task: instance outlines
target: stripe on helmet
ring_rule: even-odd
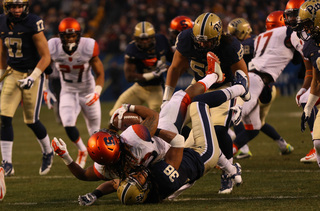
[[[125,198],[126,200],[126,195],[131,185],[130,183],[127,183],[124,189],[123,190],[121,197],[121,200],[123,204],[126,204]]]
[[[206,34],[204,34],[205,30],[206,22],[207,22],[210,15],[210,13],[206,13],[203,19],[202,24],[200,30],[200,35],[202,35],[202,36]]]
[[[144,20],[142,23],[142,33],[143,35],[146,31],[146,22]]]

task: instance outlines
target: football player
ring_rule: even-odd
[[[216,14],[212,13],[203,13],[195,20],[193,28],[182,31],[178,36],[176,44],[177,48],[171,65],[168,70],[163,101],[166,101],[170,99],[175,88],[179,77],[190,67],[193,71],[195,76],[195,81],[198,81],[204,77],[207,67],[206,52],[211,51],[217,55],[221,63],[221,68],[226,78],[222,83],[213,84],[208,90],[209,92],[219,89],[230,87],[233,81],[235,73],[238,70],[243,71],[247,76],[247,67],[245,62],[243,59],[243,49],[241,43],[235,38],[230,35],[224,34],[222,30],[222,22]],[[231,101],[227,101],[220,106],[211,108],[212,120],[221,150],[232,163],[233,156],[232,151],[232,140],[228,134],[232,113],[231,107],[235,104],[235,100],[233,98]],[[227,178],[223,172],[221,179],[222,186],[218,193],[230,193],[230,189],[232,189],[232,180],[226,181]],[[249,99],[250,93],[242,96],[245,100]]]
[[[167,71],[166,61],[171,61],[173,54],[169,42],[165,36],[161,34],[156,34],[153,25],[146,21],[142,21],[135,26],[133,35],[134,39],[126,48],[125,57],[124,71],[127,82],[134,82],[134,84],[121,95],[116,102],[113,108],[110,112],[110,116],[124,103],[139,105],[146,103],[148,107],[158,112],[162,103],[163,89],[162,90],[163,79],[162,74]]]
[[[82,111],[90,137],[96,131],[100,129],[101,119],[101,110],[99,98],[104,84],[104,70],[103,65],[99,57],[99,48],[97,43],[94,39],[90,38],[81,37],[81,27],[77,20],[69,17],[62,20],[59,25],[59,38],[53,38],[48,41],[52,62],[51,64],[52,68],[58,70],[60,75],[61,88],[59,108],[60,116],[63,126],[70,140],[75,144],[78,149],[78,156],[76,161],[83,169],[85,165],[88,153],[85,145],[76,126],[77,118],[81,111]],[[96,78],[92,75],[92,69]],[[49,98],[46,102],[50,102]]]
[[[283,14],[283,11],[276,11],[269,14],[266,20],[266,27],[267,31],[258,35],[254,43],[254,57],[249,63],[249,67],[250,86],[249,91],[251,94],[251,99],[243,104],[242,115],[242,120],[245,126],[245,130],[238,135],[234,141],[234,146],[233,148],[234,154],[244,145],[257,136],[262,125],[260,114],[259,96],[261,95],[264,87],[269,85],[276,81],[279,76],[288,63],[293,59],[295,50],[301,49],[301,44],[296,36],[292,36],[292,29],[285,26]],[[293,147],[284,140],[281,137],[277,142],[278,145],[282,154],[287,154],[293,151]],[[271,60],[275,62],[268,62]]]
[[[310,91],[310,87],[312,79],[312,66],[309,60],[304,60],[305,68],[306,68],[304,80],[303,84],[299,91],[297,92],[296,97],[296,101],[297,105],[303,109],[305,107]],[[284,17],[286,25],[296,30],[297,26],[297,18],[300,6],[306,1],[304,0],[289,0],[286,5],[286,7],[284,13]],[[307,155],[300,159],[300,162],[307,163],[311,162],[315,162],[317,161],[316,157],[316,153],[314,147],[307,153]],[[314,121],[318,111],[316,107],[317,106],[314,106],[310,115],[310,117],[307,122],[308,122],[309,130],[310,128],[311,138],[313,135],[313,127]],[[303,40],[300,41],[303,42]]]
[[[247,65],[253,57],[254,51],[254,41],[257,36],[252,34],[252,29],[249,22],[243,18],[236,18],[229,22],[228,27],[228,33],[234,35],[240,41],[243,46],[244,50],[244,59]],[[276,89],[275,85],[271,84],[264,87],[259,97],[260,113],[261,124],[262,126],[260,130],[275,141],[283,139],[279,134],[274,127],[267,123],[265,121],[267,114],[268,114],[272,104],[276,97]],[[238,150],[237,154],[233,155],[238,159],[247,158],[253,156],[248,147],[249,146],[245,145]],[[241,122],[240,124],[234,127],[235,133],[238,134],[244,130],[244,126]]]
[[[319,53],[320,33],[319,29],[320,23],[320,1],[307,1],[302,4],[299,10],[297,21],[297,28],[298,34],[301,39],[305,41],[303,48],[303,55],[311,61],[312,67],[312,79],[310,93],[301,118],[301,130],[304,131],[306,127],[306,123],[310,117],[314,106],[316,105],[319,110],[319,95],[320,97],[319,83],[320,77],[318,60],[320,55]],[[318,112],[314,123],[313,138],[313,144],[315,149],[317,162],[320,168],[320,140],[319,119],[319,112]]]
[[[170,42],[172,46],[173,51],[175,51],[176,47],[175,45],[178,34],[182,31],[193,27],[193,22],[189,17],[185,16],[178,16],[171,20],[169,30]]]
[[[29,14],[29,4],[28,0],[4,0],[3,3],[4,14],[0,15],[1,44],[0,45],[0,75],[7,75],[4,80],[1,95],[1,143],[2,165],[5,171],[5,175],[9,176],[14,174],[14,169],[12,163],[12,151],[14,134],[13,132],[12,119],[20,102],[23,101],[23,111],[24,121],[36,136],[41,148],[43,154],[42,159],[42,164],[39,171],[40,176],[48,173],[52,165],[53,157],[53,152],[50,146],[50,140],[45,127],[39,120],[39,116],[41,107],[44,77],[43,73],[50,63],[50,55],[46,38],[43,32],[44,28],[43,20],[39,17],[33,14]]]

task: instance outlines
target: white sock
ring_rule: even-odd
[[[48,134],[47,134],[45,138],[39,140],[38,138],[37,141],[39,142],[42,152],[43,153],[47,154],[52,152],[52,150],[49,137]]]
[[[231,129],[229,127],[228,132],[229,136],[231,137],[232,141],[236,138],[236,136],[235,132]]]
[[[13,145],[13,141],[5,141],[1,140],[1,148],[2,160],[6,160],[8,163],[12,163],[12,153]]]
[[[287,143],[283,138],[278,139],[280,140],[276,140],[277,143],[280,149],[284,149],[282,150],[286,149]]]
[[[245,88],[241,85],[237,84],[235,85],[234,85],[225,89],[222,89],[222,90],[225,94],[227,98],[227,100],[229,100],[242,95],[245,93]]]
[[[220,157],[219,155],[218,163],[217,163],[219,167],[229,175],[232,175],[236,173],[237,171],[236,167],[232,165],[232,164],[225,156],[221,151]]]
[[[76,147],[81,151],[87,151],[87,148],[83,142],[80,136],[79,138],[75,143]]]
[[[218,77],[218,75],[216,74],[208,74],[210,75],[206,75],[205,77],[198,81],[204,83],[206,85],[206,89],[210,89],[208,88],[217,81]]]
[[[318,165],[320,168],[320,140],[318,139],[314,140],[313,142],[316,152],[316,156]]]

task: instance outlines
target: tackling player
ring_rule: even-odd
[[[320,33],[319,29],[320,25],[320,1],[307,1],[302,4],[299,10],[297,21],[297,27],[296,29],[300,38],[305,41],[303,48],[303,55],[311,61],[312,67],[312,79],[310,93],[301,118],[301,130],[304,131],[306,127],[306,123],[310,117],[314,106],[316,106],[319,110],[319,99],[320,93],[319,84],[320,76],[319,71],[320,69],[318,61],[320,56],[320,50],[319,46],[320,40]],[[320,117],[319,118],[320,113],[318,112],[314,123],[313,138],[313,144],[315,149],[317,162],[320,168],[320,129],[319,125]]]
[[[171,61],[173,54],[169,42],[165,36],[161,34],[156,34],[153,25],[145,20],[136,25],[133,33],[134,39],[126,48],[125,57],[124,71],[127,82],[133,82],[135,83],[119,97],[109,114],[111,116],[114,112],[117,109],[124,103],[139,105],[146,103],[148,107],[155,111],[159,112],[162,101],[163,91],[162,87],[163,81],[162,73],[167,72],[166,61]]]
[[[208,92],[229,87],[232,85],[235,73],[238,70],[243,71],[247,76],[247,67],[243,58],[243,50],[242,46],[238,40],[230,35],[224,34],[222,30],[222,22],[216,14],[210,13],[203,13],[195,20],[193,28],[182,31],[178,36],[176,44],[177,48],[171,65],[168,70],[163,101],[166,101],[170,99],[180,76],[190,67],[193,71],[195,76],[195,81],[199,81],[204,77],[207,67],[206,52],[211,51],[217,55],[220,60],[222,72],[225,74],[226,79],[221,83],[213,84],[208,90]],[[233,158],[232,149],[232,141],[228,133],[228,129],[230,125],[232,115],[232,111],[230,108],[235,104],[235,100],[231,100],[226,102],[219,106],[210,109],[212,116],[212,120],[221,150],[230,161],[232,163]],[[218,193],[230,193],[232,188],[232,183],[224,173],[221,175],[221,188]],[[241,97],[249,99],[249,92],[247,95]]]
[[[249,91],[251,94],[251,99],[243,104],[242,116],[242,120],[245,126],[245,131],[241,132],[234,141],[233,153],[236,154],[238,149],[257,136],[262,125],[259,113],[260,113],[259,97],[264,87],[269,85],[277,80],[282,71],[293,58],[295,50],[301,49],[301,44],[296,36],[292,36],[292,29],[285,26],[283,15],[283,11],[276,11],[269,14],[266,20],[266,27],[267,31],[258,35],[254,43],[255,55],[249,64],[249,75],[251,84]],[[294,148],[283,139],[279,139],[277,142],[282,154],[289,154]]]
[[[43,20],[39,17],[33,14],[29,14],[29,5],[28,0],[3,0],[4,14],[0,14],[0,29],[1,33],[0,52],[0,75],[6,74],[3,84],[1,95],[1,143],[2,165],[5,171],[5,175],[9,176],[14,174],[14,169],[12,163],[12,153],[14,133],[13,132],[12,120],[17,108],[21,101],[23,102],[23,113],[24,121],[36,136],[41,148],[43,154],[42,159],[42,164],[39,171],[40,176],[48,173],[52,165],[53,157],[53,152],[50,146],[50,140],[45,127],[39,120],[39,116],[41,107],[44,78],[43,72],[50,63],[50,55],[47,42],[43,32],[44,28]]]
[[[52,68],[58,70],[60,75],[61,89],[60,96],[59,111],[61,120],[67,134],[70,139],[78,148],[78,156],[76,161],[83,169],[85,165],[88,153],[86,146],[83,141],[76,126],[77,118],[81,111],[82,111],[85,120],[89,135],[91,136],[94,132],[100,130],[101,118],[101,109],[99,99],[104,82],[104,70],[103,65],[99,57],[99,48],[97,43],[94,39],[90,38],[81,37],[81,28],[79,23],[73,18],[64,18],[59,25],[59,38],[53,38],[48,41],[52,64],[51,64]],[[96,80],[92,74],[92,69],[96,77]]]

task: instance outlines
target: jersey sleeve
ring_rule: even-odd
[[[33,35],[34,34],[36,34],[42,31],[44,31],[45,25],[44,26],[44,21],[38,16],[33,14],[29,14],[30,18],[27,23],[27,25],[31,28],[32,28]]]
[[[95,42],[92,56],[93,57],[99,56],[100,52],[99,47],[96,41]]]

